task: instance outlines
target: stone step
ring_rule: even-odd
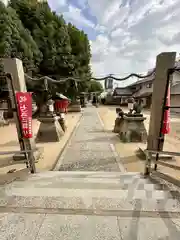
[[[39,188],[46,189],[55,189],[56,192],[60,189],[68,189],[73,191],[73,189],[86,190],[88,190],[87,191],[91,189],[96,190],[102,190],[129,191],[133,190],[141,192],[139,191],[168,191],[168,187],[164,184],[160,184],[162,185],[152,183],[145,179],[137,178],[114,178],[110,179],[106,178],[82,178],[78,177],[74,178],[68,177],[70,178],[64,177],[57,177],[53,179],[52,178],[35,180],[33,182],[32,180],[27,182],[21,181],[17,181],[12,183],[10,187],[14,189],[19,188],[24,189],[22,188],[30,189],[34,188],[39,189]]]
[[[50,191],[53,189],[58,192],[60,188],[61,191],[68,190],[72,191],[78,189],[83,192],[84,190],[89,191],[93,190],[96,191],[105,191],[107,190],[116,192],[117,191],[134,191],[138,194],[144,194],[148,193],[149,195],[152,190],[154,195],[158,191],[162,191],[167,192],[174,191],[180,191],[176,186],[169,183],[164,180],[155,178],[155,179],[144,178],[141,174],[137,173],[131,173],[109,172],[70,172],[66,172],[50,171],[52,172],[39,173],[34,175],[30,175],[26,181],[16,181],[9,185],[9,188],[16,189],[40,189],[46,189]]]
[[[140,197],[134,198],[131,197],[123,198],[124,194],[123,192],[122,196],[113,196],[111,191],[107,191],[105,197],[105,192],[100,194],[96,194],[88,192],[82,196],[83,193],[79,194],[80,192],[76,189],[77,193],[74,195],[75,191],[66,193],[63,191],[61,193],[50,196],[53,192],[49,190],[49,197],[47,193],[42,196],[39,194],[31,194],[34,196],[25,196],[26,192],[22,197],[20,192],[15,194],[14,191],[12,195],[8,194],[2,198],[1,195],[0,202],[0,208],[31,208],[35,209],[39,208],[44,209],[61,209],[62,211],[67,209],[70,210],[74,210],[109,211],[147,211],[160,212],[158,211],[167,212],[180,212],[179,203],[179,199],[163,198],[165,199],[144,198],[140,199]],[[36,189],[36,191],[45,193],[40,189]],[[27,191],[32,191],[28,189]]]
[[[53,172],[39,173],[34,175],[30,175],[28,179],[20,181],[13,182],[0,189],[0,208],[36,208],[47,209],[60,209],[56,211],[72,210],[77,211],[119,211],[153,211],[157,212],[162,211],[179,212],[180,208],[179,207],[180,194],[176,187],[162,181],[159,183],[156,178],[151,183],[150,179],[144,179],[141,175],[136,173],[98,172]],[[115,212],[111,214],[116,214]]]
[[[124,173],[118,172],[113,172],[95,171],[50,171],[48,172],[42,172],[31,175],[28,179],[28,181],[35,181],[41,179],[45,179],[57,177],[58,178],[84,178],[92,179],[96,178],[111,179],[116,179],[129,177],[131,178],[133,177],[138,178],[142,176],[140,173],[136,172],[128,172]]]
[[[140,200],[145,199],[154,199],[159,200],[172,198],[171,192],[169,191],[155,190],[140,190],[132,188],[126,189],[128,190],[118,189],[92,189],[66,188],[62,188],[60,185],[59,188],[47,187],[42,188],[38,187],[32,187],[26,186],[26,188],[9,186],[6,190],[6,195],[9,196],[20,196],[31,197],[35,196],[40,197],[42,196],[47,197],[67,197],[71,198],[76,197],[88,198],[86,197],[93,198],[108,198],[127,199],[131,199],[129,200],[135,199]]]
[[[124,189],[128,189],[128,186],[133,184],[134,186],[138,184],[139,185],[146,184],[147,180],[140,176],[140,174],[131,173],[127,173],[123,174],[118,172],[113,172],[115,173],[110,172],[104,173],[106,172],[67,172],[58,172],[40,173],[29,177],[27,181],[17,181],[13,183],[13,187],[19,187],[24,188],[22,187],[52,188],[62,188],[77,189],[75,188],[84,189]],[[149,183],[148,189],[153,189],[153,185]]]

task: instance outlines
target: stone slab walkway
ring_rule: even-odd
[[[48,171],[29,176],[27,180],[21,180],[13,182],[0,188],[0,240],[49,240],[53,239],[72,240],[143,240],[147,239],[152,240],[180,240],[180,218],[179,195],[179,189],[156,176],[145,180],[139,173],[102,172],[98,171],[94,172],[74,171]]]
[[[61,157],[58,164],[60,171],[77,171],[75,170],[82,171],[116,171],[114,172],[122,171],[123,168],[121,164],[113,147],[113,144],[111,140],[111,134],[106,133],[103,128],[103,126],[97,112],[97,109],[93,107],[84,108],[84,112],[79,125],[71,139],[71,140]]]
[[[96,108],[88,107],[84,112],[80,122],[58,163],[56,171],[50,171],[42,172],[24,177],[5,185],[0,186],[0,240],[49,240],[53,239],[72,240],[155,240],[180,240],[180,191],[179,187],[171,184],[156,174],[152,174],[150,178],[145,178],[141,174],[133,172],[124,172],[120,161],[117,157],[116,153],[113,148],[113,132],[105,133]],[[68,171],[58,171],[60,170],[70,170]]]

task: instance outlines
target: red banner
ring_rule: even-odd
[[[18,107],[18,111],[19,119],[21,124],[23,137],[26,138],[32,138],[32,98],[31,93],[27,92],[17,92],[16,95],[16,99]]]
[[[170,109],[168,109],[164,111],[164,117],[163,124],[162,133],[164,134],[168,134],[170,131]],[[168,90],[166,102],[166,106],[170,107],[170,88],[169,86]]]

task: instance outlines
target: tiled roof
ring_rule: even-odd
[[[155,77],[155,71],[151,76],[143,79],[141,79],[136,82],[132,84],[127,86],[128,87],[132,87],[146,82],[153,81]],[[175,66],[176,68],[180,68],[180,61],[176,62],[175,61]],[[147,75],[148,74],[155,69],[155,68],[149,71],[148,71]]]
[[[132,91],[128,88],[127,87],[123,88],[115,88],[113,94],[114,95],[123,96],[124,95],[125,96],[132,95]]]
[[[155,75],[154,74],[150,77],[139,80],[136,82],[132,84],[127,86],[128,87],[132,87],[146,82],[150,82],[154,80]]]

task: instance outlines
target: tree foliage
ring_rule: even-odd
[[[92,81],[90,82],[89,83],[88,92],[101,92],[99,93],[103,92],[103,87],[101,83],[97,81]]]
[[[32,71],[36,72],[42,59],[42,55],[36,43],[32,37],[29,31],[24,27],[15,10],[14,9],[5,7],[3,3],[0,2],[0,33],[1,31],[0,38],[0,58],[7,57],[16,57],[22,60],[25,68],[25,71]]]
[[[66,23],[62,15],[58,15],[50,9],[47,2],[40,2],[37,0],[10,0],[7,7],[0,2],[0,57],[16,57],[22,59],[26,73],[31,71],[33,76],[48,76],[57,80],[63,77],[73,76],[82,79],[82,82],[78,83],[78,87],[81,92],[88,88],[86,81],[91,75],[90,62],[91,54],[88,36],[70,23],[66,24]],[[58,91],[67,92],[71,87],[70,82],[64,84],[60,84],[55,87]]]

